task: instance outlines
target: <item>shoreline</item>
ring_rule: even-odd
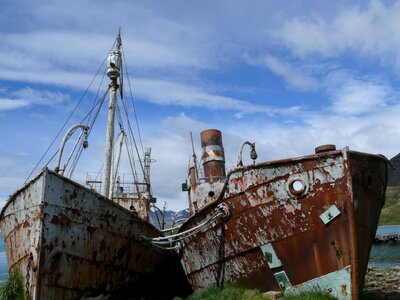
[[[369,266],[366,273],[363,294],[376,296],[381,297],[384,299],[400,299],[400,265],[396,265],[385,269],[373,267]]]

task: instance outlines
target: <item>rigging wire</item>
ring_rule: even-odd
[[[129,161],[133,177],[134,182],[137,192],[139,199],[141,199],[141,190],[140,192],[138,181],[139,183],[137,171],[134,158],[132,155],[134,153],[131,142],[127,137],[125,145],[127,150],[127,154]],[[118,102],[117,103],[116,107],[117,115],[117,119],[120,125],[123,129],[123,121],[120,106]],[[140,158],[139,153],[137,153],[139,157],[139,161],[140,163]],[[142,169],[144,173],[144,169],[142,168]],[[129,125],[128,128],[130,128],[131,129]]]
[[[88,117],[95,108],[98,105],[103,103],[106,96],[109,90],[109,87],[102,97],[96,104],[96,105],[92,107],[92,108],[81,121],[80,124],[84,124],[83,123]],[[48,161],[45,165],[46,167],[50,163],[57,154],[59,150],[57,150],[54,154]],[[93,127],[94,122],[93,121],[90,127],[88,133],[88,137]],[[101,104],[96,115],[96,119],[98,115],[101,107],[103,106]],[[28,180],[33,172],[34,171],[32,171],[27,180],[26,181]]]
[[[141,192],[139,188],[136,170],[134,159],[132,158],[130,148],[129,150],[128,141],[125,145],[127,149],[128,158],[130,165],[131,168],[134,172],[134,183],[136,187],[138,195],[138,198],[141,199]]]
[[[136,107],[134,101],[132,90],[129,78],[129,75],[126,63],[125,58],[123,47],[122,45],[122,53],[124,65],[125,72],[126,72],[129,89],[131,102],[132,104],[134,114],[135,118],[138,135],[142,151],[143,155],[144,153],[143,145],[142,141],[138,119],[136,111]],[[125,97],[124,98],[125,100]]]
[[[89,137],[91,132],[98,117],[102,107],[103,107],[105,100],[106,97],[110,88],[110,86],[107,90],[99,100],[92,108],[91,110],[85,117],[81,122],[81,124],[82,124],[88,116],[90,120],[90,118],[91,114],[95,107],[98,106],[98,108],[94,116],[94,117],[89,126],[89,131],[88,129],[87,137]],[[79,149],[73,161],[69,174],[69,178],[71,178],[74,171],[78,162],[83,151],[83,147],[79,147]]]
[[[95,97],[94,97],[92,106],[93,108],[96,104],[96,102],[98,98],[100,91],[101,88],[104,81],[105,75],[106,77],[106,72],[103,72],[103,75],[98,86],[98,87]],[[88,123],[90,123],[91,115],[91,111],[90,114],[88,118]]]
[[[134,153],[132,145],[133,144],[135,148],[138,158],[139,163],[143,174],[145,173],[144,167],[141,158],[136,140],[132,128],[128,114],[128,107],[126,102],[125,93],[121,93],[121,102],[122,102],[128,127],[128,131],[126,147],[128,152],[128,156],[134,177],[134,180],[137,185],[138,177],[134,160],[131,156],[131,153]],[[124,67],[127,77],[129,89],[131,97],[131,101],[133,109],[137,129],[141,150],[142,150],[142,154],[144,157],[144,151],[140,131],[136,110],[133,99],[133,96],[128,73],[123,48],[121,52],[122,52]],[[118,111],[120,115],[120,109],[118,106]],[[137,186],[137,188],[139,194],[139,189]],[[121,120],[122,118],[121,114],[120,116]],[[129,150],[130,147],[130,152]]]
[[[127,120],[129,132],[128,138],[130,139],[130,144],[132,144],[132,140],[138,157],[138,158],[141,169],[144,174],[144,167],[141,158],[141,154],[140,156],[139,150],[137,146],[136,139],[135,139],[131,124],[130,123],[128,113],[128,108],[127,108],[125,99],[122,99],[121,102],[122,102],[125,114],[125,116]],[[133,150],[132,148],[132,152],[133,154]],[[142,150],[143,152],[143,147]],[[144,156],[144,151],[143,154]]]
[[[161,248],[168,247],[172,247],[176,246],[179,242],[188,238],[194,235],[208,226],[214,221],[220,218],[227,218],[230,214],[228,207],[224,204],[219,204],[215,209],[214,213],[207,219],[193,227],[188,229],[185,231],[174,234],[168,236],[164,236],[160,237],[150,238],[142,234],[140,237],[144,240],[151,242],[153,245],[163,247]]]
[[[25,183],[28,181],[39,165],[50,150],[53,145],[71,118],[73,114],[74,114],[78,107],[81,103],[86,95],[89,89],[105,63],[107,56],[106,56],[101,65],[94,76],[93,77],[89,85],[86,89],[83,94],[78,101],[78,102],[72,111],[69,115],[64,123],[46,150],[33,169],[30,173],[25,181]],[[55,157],[58,152],[58,150],[52,157],[50,161]]]
[[[65,164],[64,163],[63,172],[62,174],[64,174],[67,167],[78,146],[78,145],[80,146],[79,149],[82,148],[83,148],[83,142],[82,138],[84,134],[84,131],[81,131],[78,138],[75,143],[71,152]],[[72,176],[72,174],[70,174],[69,178],[73,177]]]

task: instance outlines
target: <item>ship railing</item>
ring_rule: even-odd
[[[210,177],[203,177],[197,178],[197,183],[199,184],[207,182],[215,182],[222,181],[226,179],[226,176],[214,176]]]
[[[128,173],[122,173],[118,174],[116,182],[114,184],[112,191],[112,198],[122,198],[135,199],[135,198],[139,199],[139,195],[143,194],[149,190],[149,186],[148,183],[140,182],[136,182],[132,181],[133,175]],[[86,179],[86,187],[100,193],[103,183],[102,178],[98,179],[98,173],[94,173],[88,172]],[[128,179],[131,178],[131,180]]]

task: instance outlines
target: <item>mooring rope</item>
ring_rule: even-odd
[[[173,249],[179,248],[180,244],[179,242],[192,236],[198,232],[205,228],[214,221],[219,218],[224,218],[228,217],[230,213],[228,207],[222,203],[217,206],[213,215],[208,219],[199,224],[198,225],[187,230],[173,235],[154,238],[149,238],[143,235],[139,235],[141,239],[151,242],[154,245],[160,248],[168,250]]]

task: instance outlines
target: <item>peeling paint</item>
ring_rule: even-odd
[[[312,291],[317,289],[325,292],[341,300],[348,300],[352,299],[351,284],[351,279],[350,275],[351,271],[351,266],[347,266],[340,270],[332,272],[314,279],[308,281],[290,288],[285,293],[293,295],[298,295],[299,293]]]

